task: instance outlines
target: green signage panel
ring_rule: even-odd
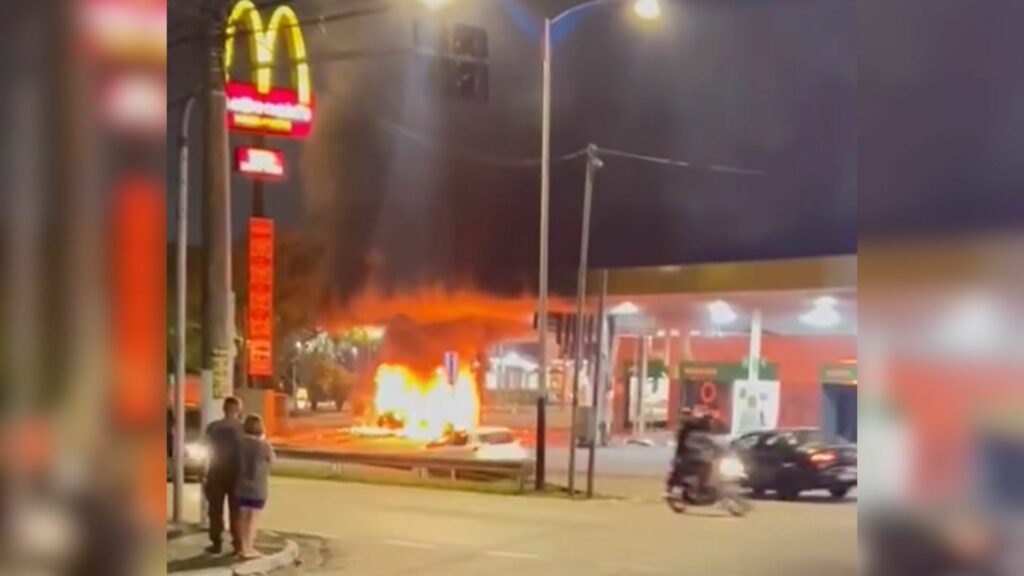
[[[682,362],[679,366],[680,380],[701,380],[725,382],[732,382],[738,380],[745,380],[748,376],[748,368],[746,358],[743,362],[729,363],[701,362]],[[759,377],[763,380],[777,380],[778,369],[777,364],[762,360],[760,364]]]
[[[821,383],[856,385],[858,384],[858,369],[856,364],[826,364],[821,367],[820,374],[820,379]]]

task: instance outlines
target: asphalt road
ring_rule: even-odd
[[[544,497],[508,496],[275,478],[272,483],[270,504],[262,524],[267,528],[283,532],[312,534],[323,539],[323,550],[314,565],[295,570],[294,574],[385,576],[444,574],[448,576],[605,575],[695,574],[714,576],[854,576],[857,572],[857,519],[855,502],[832,503],[823,499],[790,503],[762,501],[746,519],[733,519],[714,509],[696,509],[688,515],[675,515],[654,498],[574,502]],[[198,513],[198,493],[191,486],[187,510],[193,518]]]

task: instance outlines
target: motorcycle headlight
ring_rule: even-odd
[[[206,461],[209,459],[210,453],[209,447],[203,444],[195,443],[185,445],[185,452],[186,458],[193,460]]]
[[[721,459],[719,466],[719,471],[720,475],[726,478],[739,478],[745,476],[745,468],[742,462],[739,458],[732,456]]]

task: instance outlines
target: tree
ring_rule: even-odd
[[[286,232],[282,230],[278,232],[275,250],[275,315],[275,332],[274,336],[279,372],[285,371],[291,360],[291,351],[296,341],[315,330],[329,308],[329,282],[327,278],[325,254],[316,234],[297,232]]]
[[[307,387],[312,408],[315,410],[319,402],[330,399],[335,401],[336,407],[339,411],[346,401],[355,383],[355,378],[353,374],[340,365],[329,351],[313,350],[301,356],[300,365],[300,380]]]
[[[202,247],[190,245],[187,249],[186,304],[186,373],[198,374],[201,369],[202,307]],[[175,243],[167,243],[167,291],[167,340],[167,374],[173,374],[175,370],[175,360],[177,353],[177,318],[176,314],[177,298],[177,248]]]

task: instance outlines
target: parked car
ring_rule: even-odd
[[[794,429],[777,429],[746,434],[735,440],[734,446],[744,462],[748,475],[745,485],[757,496],[773,490],[780,499],[791,500],[798,498],[801,492],[821,489],[828,490],[834,498],[844,498],[857,484],[857,446],[841,438],[828,434],[816,428],[798,428]]]
[[[205,475],[209,461],[210,453],[209,448],[203,441],[202,419],[200,407],[188,406],[185,411],[185,476],[186,480],[202,481]],[[173,455],[173,411],[169,407],[168,412],[167,445],[167,479],[172,481],[174,472]]]

